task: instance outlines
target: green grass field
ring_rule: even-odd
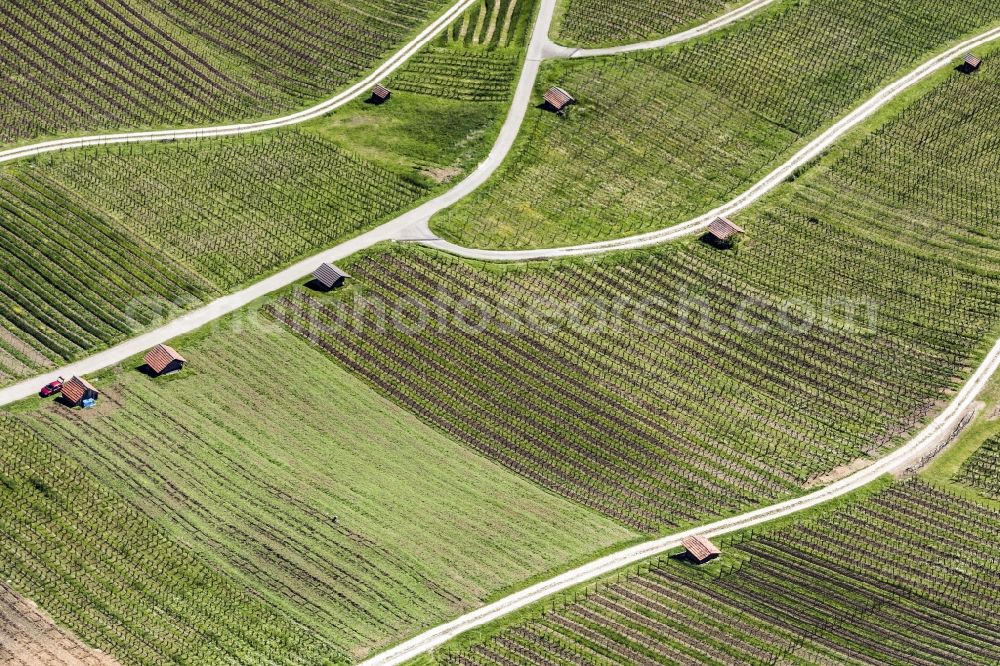
[[[728,5],[742,4],[721,0],[563,0],[561,17],[554,31],[556,39],[561,43],[585,46],[631,43],[651,39],[675,32],[683,26],[706,19],[721,12]]]
[[[4,76],[0,77],[0,145],[55,135],[104,130],[188,125],[255,118],[282,113],[322,99],[369,71],[452,4],[444,0],[414,0],[410,2],[339,0],[253,0],[241,3],[224,0],[143,0],[125,3],[115,0],[30,1],[12,0],[12,11],[0,15],[0,38]]]
[[[185,551],[188,559],[239,589],[251,589],[265,608],[308,630],[309,640],[357,658],[478,605],[502,589],[635,537],[632,533],[597,514],[544,491],[429,428],[273,322],[258,320],[251,310],[214,331],[177,343],[191,364],[181,375],[153,380],[127,364],[98,382],[104,394],[97,409],[81,413],[49,402],[7,418],[17,429],[34,431],[43,449],[84,469],[89,478],[116,493]],[[23,561],[6,561],[2,572],[21,571],[14,584],[34,596],[43,584]],[[97,625],[56,612],[57,618],[99,647],[107,646]],[[77,590],[78,600],[100,598],[95,587],[122,583],[99,577]],[[43,540],[33,545],[64,567],[57,544]],[[147,574],[139,563],[119,574],[136,584]],[[149,595],[154,608],[169,602],[170,587]],[[205,617],[205,628],[227,636],[228,628]],[[30,475],[30,469],[15,466],[8,476]],[[17,496],[7,497],[14,512],[22,510]],[[138,653],[110,650],[121,658],[136,658]],[[177,594],[199,595],[177,582]]]
[[[463,638],[422,661],[424,665],[486,666],[548,663],[597,664],[752,664],[841,665],[880,664],[906,666],[917,664],[949,666],[994,664],[1000,657],[1000,635],[996,632],[998,556],[995,528],[1000,514],[917,481],[901,483],[827,513],[780,527],[767,527],[722,540],[722,559],[697,568],[679,556],[660,558],[538,607],[504,628],[479,630],[482,638]]]
[[[740,193],[792,154],[794,148],[863,99],[952,40],[1000,19],[995,3],[917,0],[901,3],[815,0],[805,3],[790,3],[754,21],[747,21],[707,39],[676,49],[590,60],[545,64],[537,88],[538,100],[549,85],[561,85],[579,100],[564,118],[540,108],[530,109],[516,144],[498,173],[473,195],[433,218],[431,227],[443,237],[465,246],[511,249],[560,246],[621,237],[671,226],[710,210]]]
[[[359,283],[360,315],[347,303],[300,292],[274,306],[278,316],[397,401],[449,433],[536,482],[642,531],[657,532],[766,503],[825,481],[892,448],[938,408],[999,334],[1000,273],[991,268],[995,250],[985,237],[998,171],[991,168],[996,154],[984,128],[981,143],[962,140],[1000,112],[1000,76],[986,71],[971,77],[955,73],[893,121],[737,218],[749,231],[736,248],[722,249],[698,239],[606,257],[524,265],[484,266],[405,246],[367,253],[349,268]],[[954,187],[957,165],[980,180],[962,189],[961,208],[947,193]],[[379,306],[390,314],[390,326],[378,328]]]

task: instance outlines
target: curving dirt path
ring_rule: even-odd
[[[562,46],[550,41],[547,48],[551,54],[566,58],[578,58],[597,57],[662,48],[706,35],[754,13],[767,6],[772,4],[777,0],[753,0],[749,2],[715,18],[698,25],[688,30],[676,33],[659,39],[619,46],[600,48],[574,48]]]

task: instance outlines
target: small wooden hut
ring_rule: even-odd
[[[684,538],[682,544],[689,558],[697,564],[701,564],[720,556],[722,551],[707,538],[700,535],[696,535]]]
[[[326,263],[322,263],[313,273],[312,277],[315,283],[324,289],[329,290],[342,284],[344,280],[350,277],[348,274],[332,264]]]
[[[744,229],[740,227],[725,217],[718,217],[709,225],[707,230],[710,235],[718,241],[724,243],[731,242],[734,236],[744,233]]]
[[[970,72],[978,70],[982,63],[981,58],[970,52],[965,55],[964,62],[965,69]]]
[[[78,406],[82,405],[87,406],[85,403],[94,404],[92,403],[98,399],[99,393],[92,385],[83,378],[74,376],[69,381],[64,384],[62,391],[63,398],[70,406]]]
[[[567,91],[559,87],[551,87],[544,95],[545,102],[553,109],[557,112],[563,113],[568,105],[575,104],[576,100]]]
[[[380,83],[374,86],[371,95],[371,99],[377,103],[381,103],[387,101],[391,96],[391,92],[387,87]]]
[[[160,344],[151,349],[145,356],[145,361],[147,365],[154,374],[159,375],[167,374],[181,370],[188,361],[171,347],[166,345]]]

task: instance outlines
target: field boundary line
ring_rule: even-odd
[[[713,537],[759,525],[811,508],[859,489],[886,474],[901,471],[948,438],[1000,365],[1000,341],[998,341],[974,373],[944,410],[907,443],[855,473],[809,494],[630,547],[594,561],[517,592],[423,633],[389,650],[362,662],[361,666],[396,666],[428,652],[465,632],[501,618],[560,592],[648,559],[680,546],[685,537],[698,534]]]

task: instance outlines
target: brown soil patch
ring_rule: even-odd
[[[454,167],[442,167],[440,168],[434,168],[426,169],[422,172],[435,181],[439,183],[444,183],[451,180],[461,173],[461,169]]]
[[[42,611],[31,601],[19,595],[6,584],[0,581],[0,663],[12,666],[117,666],[117,662],[105,653],[88,647],[67,631],[56,625],[49,616]]]

